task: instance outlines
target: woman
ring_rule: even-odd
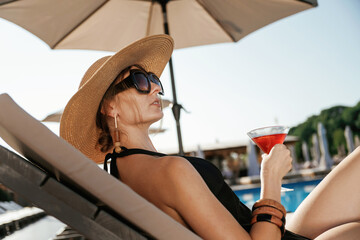
[[[168,35],[157,35],[142,39],[128,46],[112,56],[101,58],[90,67],[83,77],[78,91],[70,100],[65,109],[61,120],[60,135],[94,161],[100,163],[111,159],[110,172],[160,209],[204,239],[315,239],[354,239],[360,236],[360,192],[353,189],[360,177],[360,150],[356,150],[328,175],[300,206],[284,230],[286,211],[280,203],[281,180],[291,168],[291,159],[289,151],[284,145],[276,145],[268,155],[264,155],[261,168],[261,199],[254,205],[253,212],[242,204],[237,197],[225,183],[219,170],[210,163],[200,158],[176,156],[169,156],[157,152],[148,135],[149,126],[163,117],[160,97],[164,92],[159,78],[170,57],[173,49],[173,41]]]

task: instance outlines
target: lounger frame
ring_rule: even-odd
[[[49,214],[54,216],[74,229],[89,239],[105,239],[109,240],[130,239],[151,239],[151,237],[142,232],[138,229],[108,209],[99,207],[80,194],[78,189],[71,189],[63,183],[61,183],[37,166],[13,152],[1,146],[0,147],[0,181],[9,188],[22,196],[34,204],[40,207]]]

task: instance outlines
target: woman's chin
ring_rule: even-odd
[[[156,117],[154,122],[158,122],[159,121],[163,118],[163,114],[159,115],[157,118]]]
[[[149,122],[151,124],[155,123],[162,119],[164,115],[163,112],[159,112],[159,113],[154,114],[151,116],[149,116],[148,121],[145,122]]]

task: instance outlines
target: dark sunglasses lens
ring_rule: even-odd
[[[159,86],[161,86],[161,83],[158,77],[154,74],[150,74],[149,76],[150,76],[151,81]]]
[[[144,74],[145,73],[135,73],[134,76],[138,89],[144,92],[148,92],[150,90],[149,87],[149,82]]]
[[[152,82],[156,84],[161,87],[161,90],[160,95],[164,95],[164,92],[163,87],[159,78],[154,74],[150,74],[149,76],[151,81]]]

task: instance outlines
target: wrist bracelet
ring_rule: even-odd
[[[278,218],[285,224],[286,220],[284,215],[279,209],[268,206],[263,206],[256,208],[252,213],[254,217],[254,215],[263,214],[269,214]]]
[[[285,225],[283,221],[282,221],[278,218],[269,214],[257,214],[259,215],[254,215],[251,221],[251,223],[252,225],[258,222],[267,222],[271,223],[275,225],[280,229],[282,236],[284,235],[285,231]]]
[[[283,213],[284,217],[286,216],[286,210],[284,206],[280,203],[274,200],[270,199],[259,199],[253,206],[252,211],[253,211],[258,208],[262,206],[265,206],[272,207],[276,209],[277,209]]]

